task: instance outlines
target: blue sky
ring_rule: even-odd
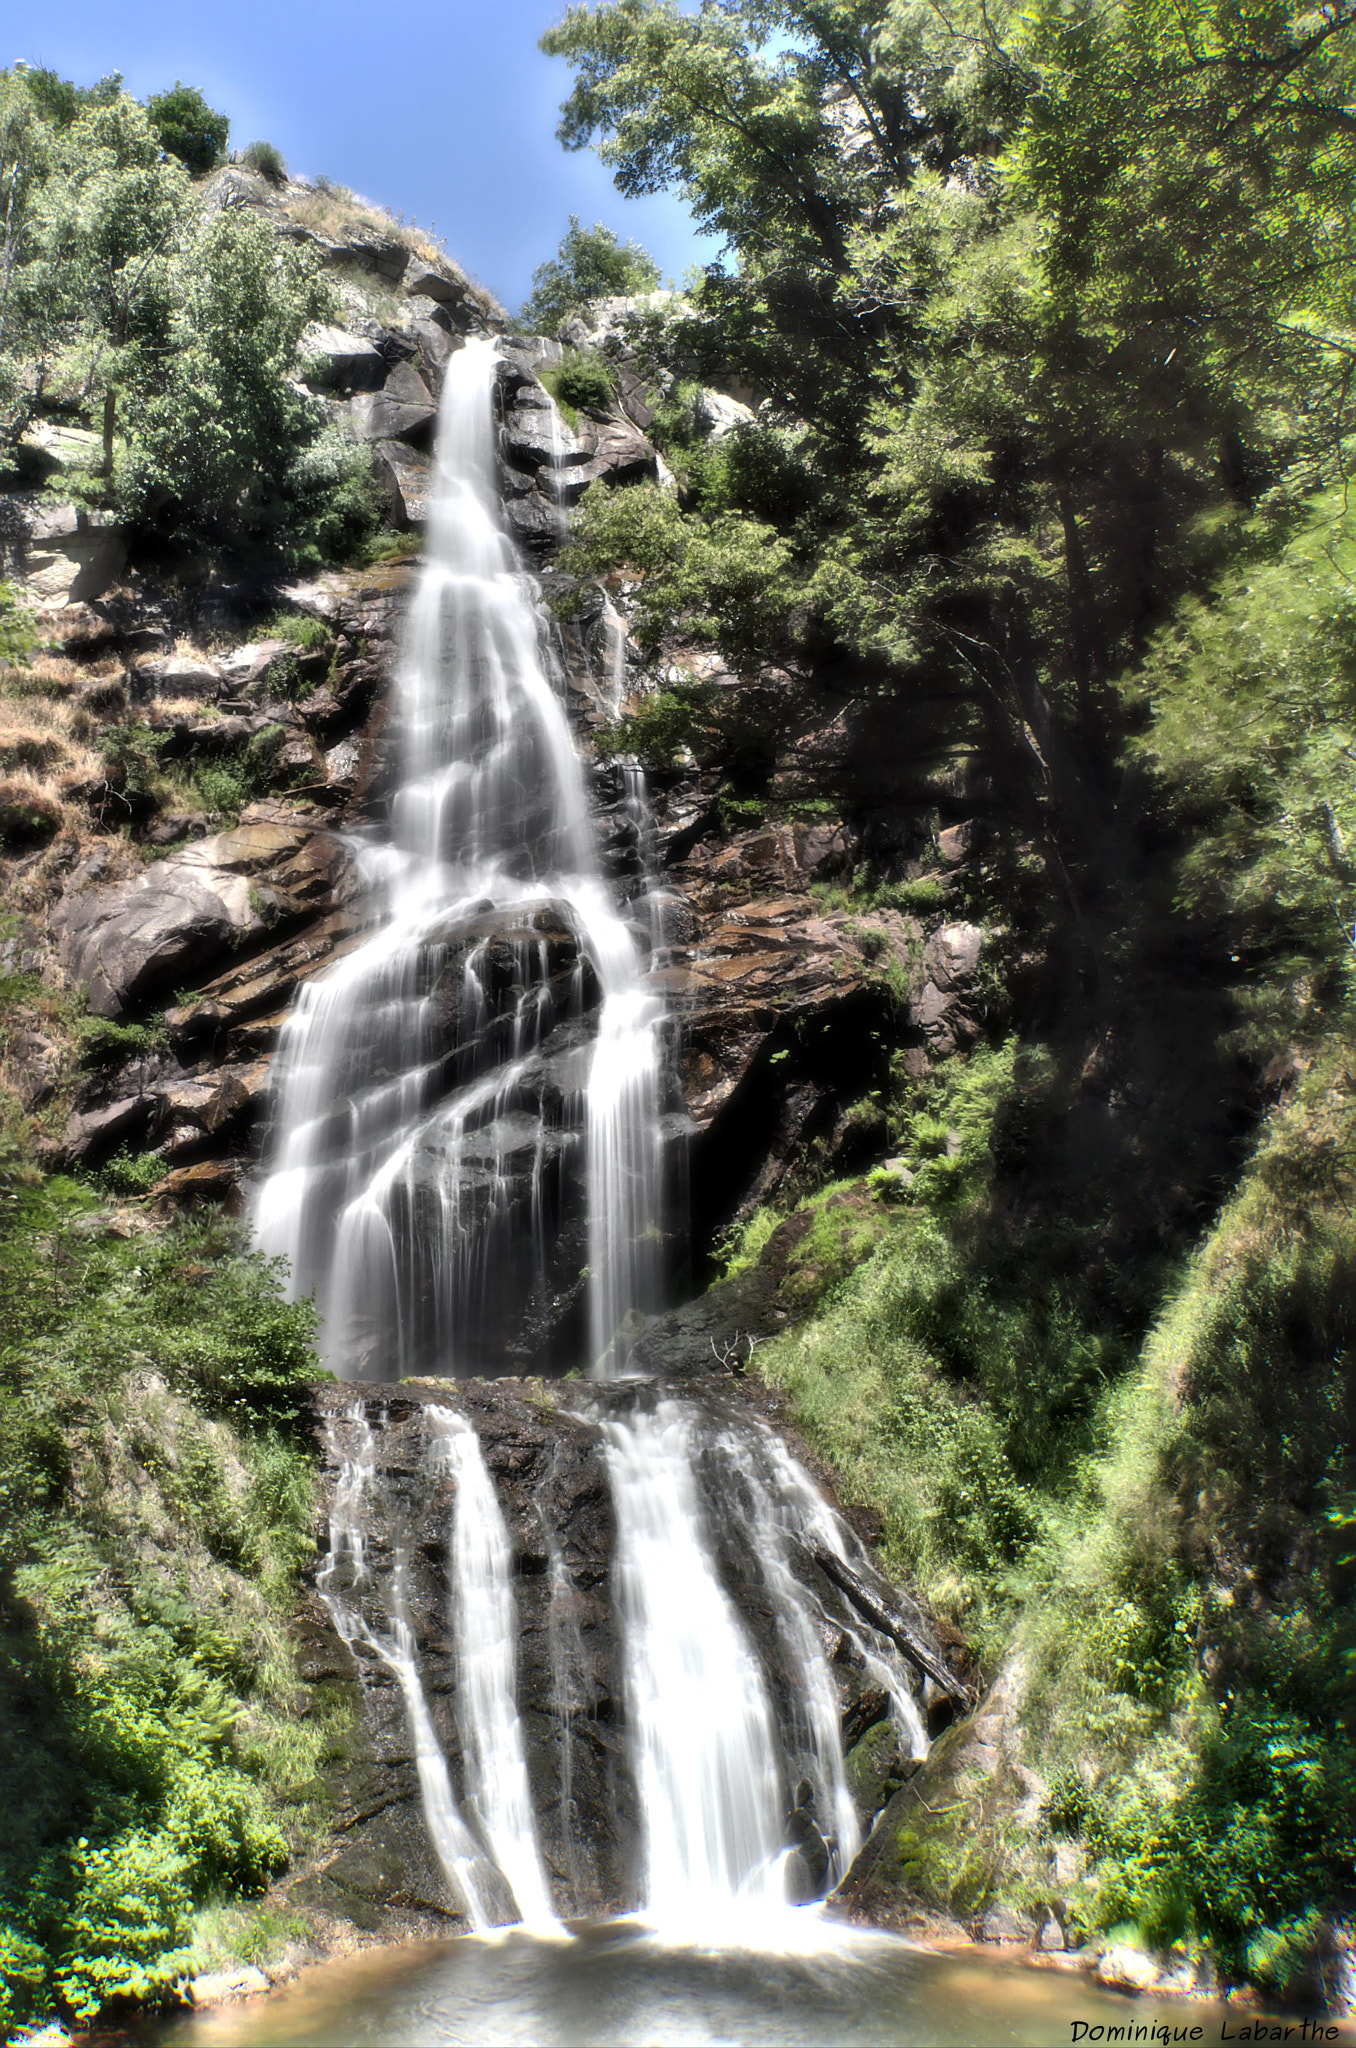
[[[294,171],[328,176],[438,232],[455,258],[515,309],[528,293],[533,267],[554,252],[572,212],[644,243],[669,276],[710,259],[714,246],[697,238],[684,208],[668,195],[626,202],[591,152],[567,154],[553,138],[558,108],[570,85],[569,67],[538,52],[537,39],[564,12],[565,0],[450,0],[391,10],[353,0],[129,0],[52,0],[7,29],[0,65],[21,59],[50,67],[82,84],[117,69],[140,98],[182,79],[231,116],[233,147],[260,138],[276,143]]]

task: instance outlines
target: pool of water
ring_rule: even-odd
[[[775,1948],[727,1948],[662,1940],[634,1923],[580,1926],[557,1938],[512,1930],[499,1935],[388,1949],[318,1966],[262,2001],[175,2020],[149,2036],[159,2048],[484,2048],[668,2048],[669,2043],[704,2048],[879,2048],[1055,2048],[1055,2044],[1191,2040],[1210,2044],[1239,2036],[1250,2015],[1197,2003],[1119,1997],[1074,1974],[1031,1968],[972,1953],[938,1955],[895,1937],[819,1926]]]

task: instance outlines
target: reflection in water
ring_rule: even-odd
[[[667,2048],[667,2044],[729,2044],[729,2048],[996,2048],[1003,2043],[1045,2048],[1070,2042],[1073,2022],[1146,2029],[1114,2038],[1173,2042],[1199,2024],[1204,2041],[1220,2039],[1218,2008],[1116,1997],[1078,1976],[1028,1969],[974,1955],[939,1955],[914,1948],[898,1937],[847,1930],[806,1913],[797,1946],[779,1951],[704,1950],[661,1943],[634,1921],[576,1927],[574,1937],[542,1938],[519,1930],[379,1952],[309,1971],[296,1986],[256,2004],[182,2020],[155,2034],[157,2048],[488,2048]]]

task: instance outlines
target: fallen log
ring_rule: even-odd
[[[931,1653],[904,1619],[880,1600],[845,1561],[829,1550],[816,1546],[814,1556],[819,1566],[869,1624],[892,1640],[909,1659],[966,1712],[974,1704],[974,1695]]]

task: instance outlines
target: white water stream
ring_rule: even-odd
[[[458,1719],[466,1761],[467,1799],[497,1865],[508,1882],[521,1919],[530,1926],[554,1925],[555,1916],[538,1849],[516,1695],[517,1624],[509,1536],[475,1430],[453,1409],[433,1407],[427,1412],[433,1428],[432,1459],[456,1478],[456,1500],[451,1543],[451,1625],[456,1643]]]
[[[293,1292],[318,1298],[326,1359],[345,1378],[396,1378],[421,1369],[453,1376],[496,1367],[494,1342],[514,1316],[550,1321],[553,1243],[581,1207],[588,1254],[587,1358],[604,1371],[619,1362],[617,1338],[633,1308],[653,1306],[660,1171],[658,1001],[646,990],[641,950],[611,901],[598,867],[581,768],[566,720],[532,581],[520,568],[502,526],[496,476],[492,397],[497,358],[490,340],[471,340],[448,362],[426,556],[415,591],[394,693],[398,764],[388,840],[364,855],[380,923],[369,939],[301,991],[274,1062],[272,1152],[253,1212],[260,1247],[287,1260]]]

